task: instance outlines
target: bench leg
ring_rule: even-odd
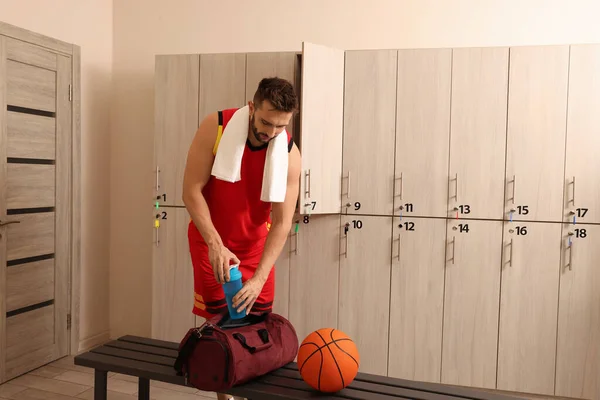
[[[107,400],[107,371],[95,369],[94,376],[94,400]]]
[[[149,379],[140,377],[139,379],[138,386],[138,400],[150,400],[150,384]]]

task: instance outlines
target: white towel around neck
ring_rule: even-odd
[[[241,164],[247,139],[249,118],[249,105],[237,110],[232,116],[222,134],[217,150],[211,173],[218,179],[229,182],[238,182],[241,178]],[[288,148],[287,133],[284,129],[275,139],[269,141],[263,174],[261,200],[265,202],[284,202],[287,186],[288,158]]]

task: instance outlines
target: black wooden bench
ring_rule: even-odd
[[[383,377],[375,375],[360,373],[348,387],[334,394],[317,393],[302,380],[294,362],[254,381],[228,390],[229,394],[252,400],[310,399],[314,398],[325,399],[390,400],[414,399],[425,400],[515,400],[517,397],[498,394],[488,391],[442,384],[429,383]],[[139,377],[139,390],[138,399],[150,400],[150,381],[154,380],[188,387],[184,377],[177,375],[173,366],[177,355],[178,343],[164,341],[133,336],[124,336],[116,340],[112,341],[75,357],[74,361],[76,365],[92,368],[95,372],[94,400],[107,400],[107,373],[112,372]]]

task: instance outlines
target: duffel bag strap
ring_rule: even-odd
[[[268,349],[272,346],[272,342],[269,341],[268,331],[265,329],[261,329],[257,331],[257,332],[263,343],[262,345],[258,346],[250,346],[247,342],[246,338],[242,333],[237,332],[232,335],[235,339],[239,341],[242,346],[252,354],[261,351]]]
[[[183,367],[187,362],[189,358],[193,352],[201,336],[195,329],[188,337],[179,351],[178,356],[174,364],[174,367],[178,375],[183,375]]]

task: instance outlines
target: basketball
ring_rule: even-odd
[[[336,392],[348,386],[355,378],[359,369],[360,360],[359,353],[355,344],[347,335],[340,331],[332,328],[323,328],[310,333],[301,344],[298,352],[297,363],[302,379],[313,388],[321,392]]]

